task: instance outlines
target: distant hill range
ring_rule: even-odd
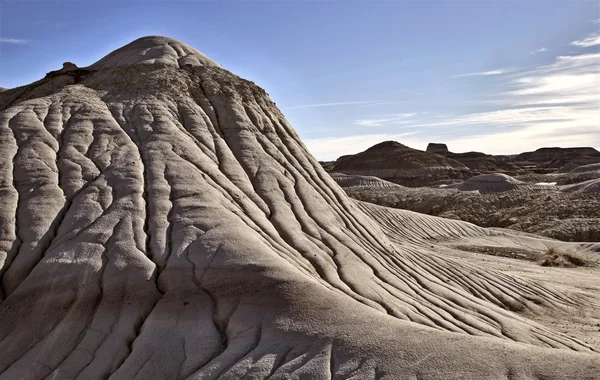
[[[412,187],[436,185],[442,183],[458,182],[478,174],[501,173],[516,175],[531,173],[567,172],[579,166],[600,163],[600,152],[592,147],[560,148],[541,148],[535,151],[512,155],[493,155],[473,151],[462,153],[451,152],[445,143],[429,143],[425,151],[411,148],[395,141],[385,141],[355,155],[343,155],[333,162],[322,162],[325,169],[332,172],[350,175],[373,176],[402,185]]]
[[[591,164],[600,162],[600,152],[592,147],[584,147],[564,148],[552,147],[550,148],[540,148],[535,151],[522,153],[516,156],[512,161],[521,162],[531,162],[546,168],[560,168],[567,164],[571,164],[579,166]]]

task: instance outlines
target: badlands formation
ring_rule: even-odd
[[[483,227],[500,227],[538,234],[566,241],[600,242],[600,161],[600,154],[594,148],[544,148],[512,157],[488,155],[476,152],[452,153],[444,143],[430,143],[425,152],[407,148],[369,160],[351,161],[352,157],[360,157],[374,151],[378,145],[354,156],[342,156],[334,163],[328,165],[332,177],[352,198],[384,206],[410,210],[437,216],[471,222]],[[446,180],[432,177],[430,173],[440,169],[435,159],[441,156],[458,161],[466,166],[473,176],[464,180],[464,172],[446,171]],[[382,180],[377,178],[377,169],[383,159],[391,165],[397,165],[394,177],[389,180],[406,186],[382,186]],[[412,152],[419,158],[405,166],[406,151]],[[397,181],[408,176],[421,181]],[[576,165],[581,161],[586,165]]]
[[[425,152],[415,149],[394,141],[387,141],[375,145],[363,152],[353,155],[340,156],[336,161],[325,162],[321,164],[328,172],[362,176],[374,176],[409,187],[431,186],[458,182],[480,174],[492,174],[501,173],[512,176],[524,176],[531,180],[537,174],[540,182],[548,180],[562,173],[569,183],[580,182],[585,176],[577,176],[573,173],[598,172],[600,163],[600,152],[593,148],[541,148],[533,152],[528,152],[513,156],[496,156],[478,152],[455,153],[448,150],[447,145],[442,143],[429,143]],[[599,174],[588,174],[588,179],[596,179]]]
[[[600,285],[595,267],[580,268],[574,283],[573,269],[522,265],[511,270],[504,259],[482,261],[477,247],[543,252],[549,248],[571,250],[592,263],[599,262],[599,245],[562,242],[353,201],[318,164],[262,88],[231,73],[187,45],[162,37],[147,37],[135,41],[86,68],[59,70],[29,85],[0,93],[0,149],[5,159],[0,162],[0,379],[431,379],[598,379],[600,375]],[[463,170],[462,164],[443,165]]]
[[[426,185],[438,181],[447,181],[453,179],[466,179],[474,174],[464,164],[447,157],[411,148],[394,141],[386,141],[375,145],[365,151],[349,157],[343,156],[338,160],[330,171],[350,175],[373,176],[405,186],[413,187]]]

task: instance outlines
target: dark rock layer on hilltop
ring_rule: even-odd
[[[447,145],[442,143],[429,143],[426,149],[426,152],[433,153],[441,154],[450,152],[449,151]]]
[[[427,185],[436,182],[466,179],[472,176],[473,172],[463,164],[448,157],[411,148],[395,141],[387,141],[376,145],[364,151],[336,163],[332,171],[347,174],[373,176],[405,186],[414,187]]]

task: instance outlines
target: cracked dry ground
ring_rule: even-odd
[[[148,64],[101,69],[76,79],[66,74],[48,78],[26,87],[3,92],[0,98],[0,266],[2,295],[0,307],[0,379],[205,379],[218,378],[461,379],[466,378],[533,379],[599,378],[600,354],[591,346],[532,321],[525,313],[567,313],[585,303],[598,303],[598,299],[472,265],[444,255],[428,238],[445,239],[478,237],[509,239],[503,235],[466,224],[436,219],[426,232],[418,219],[411,228],[377,210],[351,202],[307,150],[264,90],[222,69],[211,67],[174,67]]]

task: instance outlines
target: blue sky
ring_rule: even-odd
[[[189,44],[237,74],[265,88],[316,157],[323,160],[334,159],[343,154],[359,152],[380,141],[392,139],[423,150],[429,142],[445,142],[453,152],[474,150],[497,154],[510,154],[545,146],[600,146],[600,10],[598,1],[341,1],[40,1],[19,1],[0,2],[0,87],[10,88],[35,81],[68,60],[84,67],[134,39],[146,35],[165,35]]]

